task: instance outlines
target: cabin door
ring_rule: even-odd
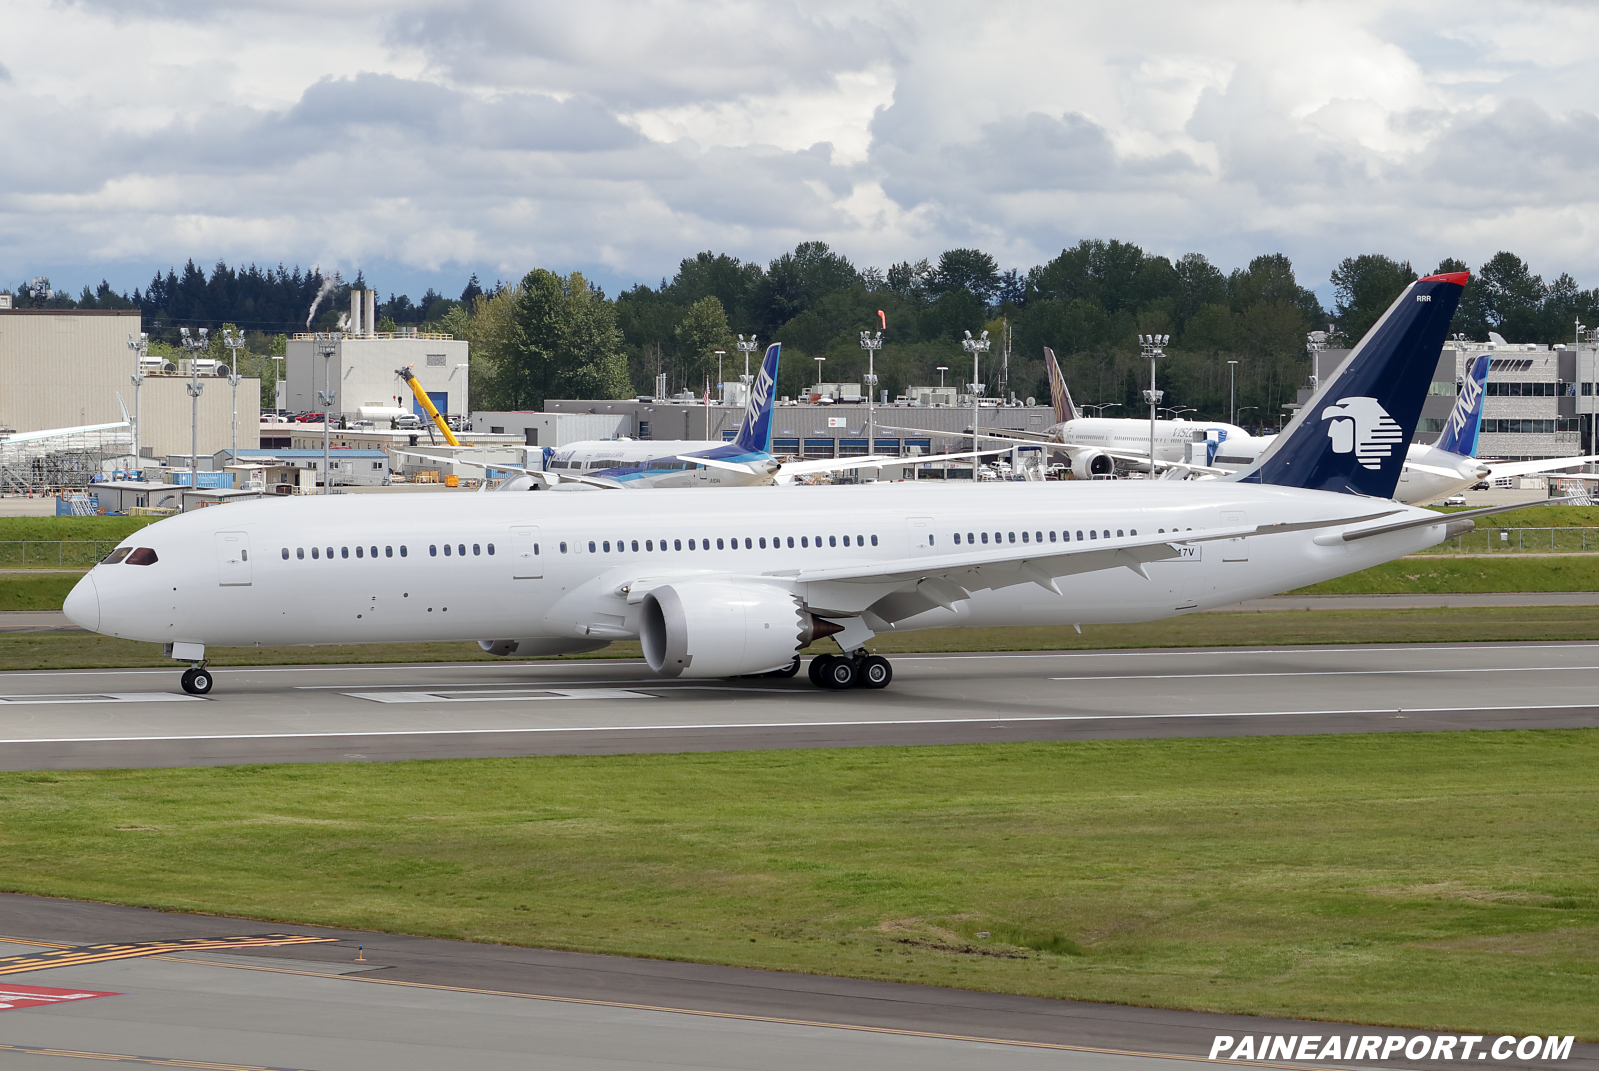
[[[538,527],[518,526],[512,529],[513,579],[531,579],[542,578],[542,558]]]
[[[250,586],[252,582],[252,569],[249,559],[249,542],[247,534],[242,532],[224,532],[215,534],[219,581],[219,586]]]

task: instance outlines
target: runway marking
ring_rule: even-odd
[[[0,745],[269,740],[282,739],[359,738],[517,734],[661,732],[695,730],[739,730],[817,728],[865,728],[907,726],[956,726],[979,725],[994,727],[1031,723],[1182,718],[1276,717],[1331,715],[1451,713],[1488,713],[1551,710],[1599,711],[1597,704],[1563,703],[1536,705],[1441,707],[1386,707],[1378,708],[1114,714],[1100,713],[1014,717],[1000,714],[982,718],[732,723],[712,723],[548,727],[511,726],[498,728],[432,729],[257,734],[42,738],[3,739]]]
[[[601,699],[613,700],[657,698],[642,692],[619,689],[553,689],[524,689],[486,693],[482,691],[451,690],[383,692],[347,692],[347,696],[379,703],[392,704],[484,702]]]
[[[44,1006],[119,995],[120,993],[32,986],[0,986],[0,1010]]]
[[[155,1066],[206,1069],[210,1071],[304,1071],[304,1069],[277,1068],[254,1065],[240,1065],[124,1054],[117,1054],[0,1044],[0,1052],[6,1051],[30,1055],[54,1056],[115,1062],[132,1062]]]
[[[1415,668],[1405,668],[1370,670],[1284,671],[1278,672],[1235,672],[1224,670],[1207,673],[1106,675],[1048,677],[1053,681],[1087,682],[1092,681],[1185,679],[1217,679],[1328,676],[1407,675],[1530,672],[1583,671],[1597,671],[1599,666],[1572,666],[1528,667],[1517,666],[1511,667]]]
[[[182,939],[173,941],[71,946],[43,952],[0,958],[0,975],[4,975],[156,955],[174,951],[222,950],[234,948],[267,947],[312,943],[331,943],[338,939],[294,934],[264,934],[235,937]]]
[[[116,703],[142,703],[207,701],[199,696],[167,692],[108,692],[103,693],[7,695],[0,697],[0,706],[25,705],[70,705]]]

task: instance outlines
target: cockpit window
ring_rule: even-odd
[[[133,548],[120,547],[113,550],[101,563],[109,565],[120,563],[130,554]]]
[[[126,557],[126,564],[144,566],[153,565],[159,560],[155,551],[150,548],[136,548]]]

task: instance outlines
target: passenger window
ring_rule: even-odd
[[[1084,538],[1084,534],[1082,530],[1078,530],[1076,534],[1076,539],[1080,541]]]
[[[878,546],[878,537],[874,534],[871,538],[871,546]]]
[[[140,566],[146,566],[154,564],[159,560],[155,551],[150,548],[137,548],[131,552],[125,560],[126,564]]]
[[[430,545],[429,550],[430,556],[437,556],[438,551],[436,545]]]
[[[696,543],[695,539],[691,538],[688,542],[689,546],[688,549],[692,551],[696,549]]]
[[[487,546],[487,553],[492,557],[495,553],[495,548],[494,544],[490,543]],[[535,544],[535,554],[537,554],[537,544]]]
[[[645,547],[646,551],[653,551],[653,540],[645,540]]]
[[[832,536],[828,536],[828,543],[830,547],[836,547],[837,544],[836,537]]]
[[[1104,538],[1110,538],[1110,530],[1104,530],[1103,534]]]
[[[248,555],[248,549],[241,549],[241,560],[248,562],[247,561],[249,560]]]
[[[1053,543],[1057,541],[1057,533],[1052,530],[1049,534],[1049,541]]]
[[[282,550],[282,557],[284,560],[288,560],[290,556],[289,553],[289,549],[285,546]],[[113,555],[115,557],[115,551]],[[126,557],[125,553],[123,556]]]
[[[588,546],[588,550],[591,554],[596,552],[596,543],[593,541],[589,541]]]
[[[363,548],[359,546],[355,547],[356,553],[356,557],[360,558],[364,557]]]
[[[611,545],[609,541],[604,541],[602,545],[603,552],[609,553],[611,550]]]
[[[961,534],[957,531],[954,535],[954,541],[958,546],[961,542]],[[875,542],[875,536],[874,538],[874,544]]]
[[[1022,535],[1022,542],[1025,543],[1029,542],[1029,533],[1023,530]]]
[[[319,559],[319,548],[313,547],[311,550],[311,555],[313,559]]]
[[[1043,532],[1034,532],[1035,542],[1039,543],[1043,542]]]
[[[639,546],[638,541],[634,540],[631,543],[631,550],[635,552],[639,551]]]
[[[406,545],[400,545],[400,555],[402,558],[408,556],[408,551]]]
[[[808,548],[809,544],[808,537],[802,536],[800,541],[802,548]]]
[[[370,548],[370,556],[374,558],[378,557],[378,549],[375,545]]]
[[[1089,539],[1097,539],[1098,537],[1097,532],[1093,530],[1090,530],[1089,535]]]
[[[967,542],[969,544],[975,543],[976,541],[973,533],[968,532],[966,536]]]
[[[856,540],[856,546],[864,546],[864,537],[857,533]]]
[[[985,531],[982,535],[981,541],[984,545],[988,544],[989,540],[989,534]]]
[[[765,537],[759,537],[759,549],[766,549],[767,545],[767,541]]]
[[[452,556],[452,546],[448,544],[444,544],[444,552],[445,556]]]
[[[394,555],[392,546],[385,546],[385,557],[392,558]]]
[[[466,552],[465,544],[459,544],[458,547],[458,555],[464,556]]]
[[[564,554],[568,553],[567,543],[564,541],[560,543],[560,553]]]
[[[481,552],[479,544],[472,544],[472,551],[474,556],[479,556]]]
[[[1137,536],[1137,529],[1130,529],[1130,536]]]
[[[752,541],[750,537],[745,537],[744,542],[745,549],[753,549]],[[762,545],[764,548],[764,538],[762,541]]]
[[[788,548],[794,548],[794,541],[793,537],[787,537],[786,544]]]
[[[296,557],[303,560],[305,556],[304,548],[296,548]]]
[[[674,540],[674,550],[680,551],[682,548],[681,540]],[[692,550],[692,544],[690,548]],[[692,543],[692,539],[690,542]]]
[[[1124,537],[1124,533],[1123,530],[1117,530],[1115,534],[1119,537]]]
[[[850,538],[847,534],[843,538],[843,543],[846,547],[850,546]]]

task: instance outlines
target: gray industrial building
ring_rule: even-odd
[[[971,407],[884,405],[875,406],[876,442],[868,441],[868,408],[864,403],[822,404],[778,402],[773,411],[773,451],[776,455],[821,458],[860,456],[872,453],[908,456],[970,449]],[[742,406],[690,403],[642,398],[631,400],[548,400],[545,414],[584,414],[621,420],[617,433],[631,438],[662,440],[691,439],[731,440],[745,412]],[[1047,406],[981,406],[978,430],[1042,432],[1054,423],[1053,410]],[[503,427],[508,435],[514,428],[496,423],[492,427]],[[899,429],[920,429],[934,434],[925,434]]]
[[[135,412],[133,377],[139,360],[127,343],[142,331],[139,311],[17,309],[0,307],[0,429],[17,433],[118,422]],[[191,440],[190,376],[149,370],[139,390],[140,444],[146,458],[189,452]],[[231,445],[235,392],[224,376],[202,375],[198,425],[200,451],[209,453]],[[237,388],[238,425],[241,444],[253,441],[259,420],[260,382],[248,377]]]

